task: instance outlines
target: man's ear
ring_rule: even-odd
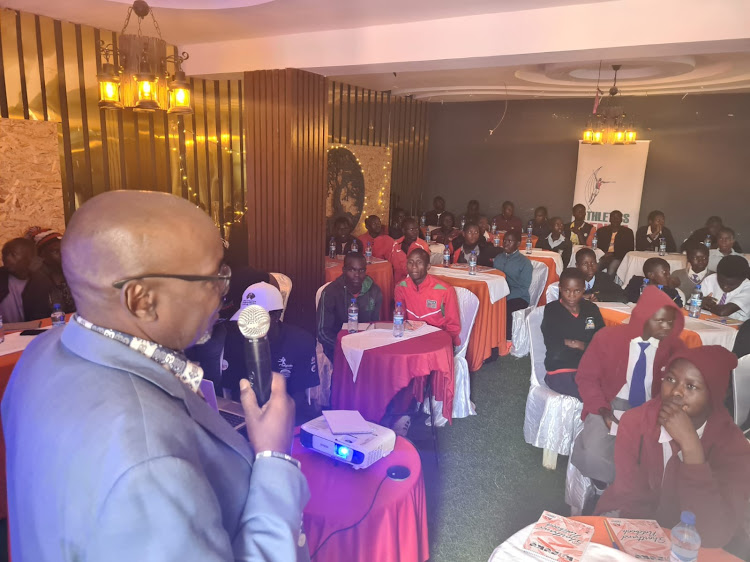
[[[158,315],[156,310],[157,298],[154,289],[141,281],[133,281],[125,286],[122,291],[122,299],[125,306],[131,314],[140,320],[152,322],[158,320]]]

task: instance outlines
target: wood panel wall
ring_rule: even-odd
[[[411,98],[392,95],[388,92],[379,92],[338,82],[329,81],[329,126],[328,143],[362,144],[373,146],[390,146],[392,156],[391,207],[403,207],[411,214],[417,214],[431,205],[424,205],[421,199],[424,188],[425,174],[429,134],[428,103]]]
[[[244,89],[247,161],[247,210],[249,261],[252,266],[266,271],[281,272],[292,278],[293,286],[285,318],[314,332],[315,318],[315,292],[324,282],[326,174],[326,145],[329,125],[326,116],[327,94],[326,79],[322,76],[294,69],[246,72],[244,76]]]

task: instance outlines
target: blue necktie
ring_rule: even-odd
[[[631,407],[634,408],[643,404],[646,400],[646,395],[645,384],[647,363],[646,359],[645,350],[651,345],[647,342],[639,342],[640,350],[640,354],[634,368],[631,379],[629,397],[628,399]]]

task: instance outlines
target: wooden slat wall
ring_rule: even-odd
[[[108,43],[117,42],[117,33],[7,9],[0,9],[0,117],[7,118],[45,120],[59,123],[61,169],[66,219],[87,199],[103,191],[119,189],[143,189],[169,192],[188,198],[209,212],[213,209],[217,224],[230,222],[244,210],[245,186],[242,119],[241,81],[212,81],[192,79],[195,116],[167,115],[165,111],[144,114],[126,110],[120,112],[104,111],[98,108],[98,84],[96,76],[101,64],[97,49],[99,39]]]
[[[424,182],[429,130],[427,103],[408,97],[402,97],[336,82],[329,81],[329,117],[330,125],[328,143],[362,144],[372,146],[390,146],[392,156],[391,207],[403,207],[411,214],[417,214],[425,207],[421,201]]]
[[[328,134],[326,79],[322,76],[294,69],[246,72],[243,82],[246,132],[247,172],[247,216],[250,265],[268,271],[281,272],[292,278],[293,286],[285,318],[314,332],[315,312],[314,298],[316,290],[324,283],[326,173],[326,141]]]

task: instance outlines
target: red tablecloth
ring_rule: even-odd
[[[394,451],[368,468],[357,470],[306,449],[295,439],[292,455],[302,462],[302,470],[308,481],[311,497],[304,510],[303,518],[310,554],[314,553],[332,532],[352,526],[364,516],[377,493],[377,497],[369,514],[355,527],[331,536],[315,557],[316,561],[337,562],[379,561],[386,562],[423,562],[429,559],[428,532],[424,482],[419,454],[411,443],[398,436]],[[405,480],[396,482],[386,476],[387,470],[394,465],[406,466],[412,474]]]
[[[398,392],[413,383],[414,395],[419,401],[423,400],[425,378],[431,374],[433,393],[436,399],[443,402],[443,416],[452,421],[452,408],[455,385],[454,381],[453,348],[451,336],[442,330],[393,344],[364,351],[359,368],[356,384],[353,380],[353,373],[341,349],[341,341],[348,333],[343,330],[339,333],[335,350],[331,389],[331,404],[334,409],[358,410],[365,419],[378,424],[383,417],[388,404]]]
[[[547,266],[548,273],[544,289],[540,298],[538,306],[543,306],[546,302],[546,292],[548,287],[553,283],[559,281],[559,275],[557,274],[555,262],[552,258],[532,255],[526,255],[529,259],[543,263]]]
[[[392,319],[393,309],[393,272],[392,265],[387,261],[367,265],[367,273],[373,280],[380,289],[383,297],[380,318],[385,321]],[[343,258],[334,260],[326,256],[325,261],[325,279],[327,283],[336,280],[342,273],[343,265]]]

